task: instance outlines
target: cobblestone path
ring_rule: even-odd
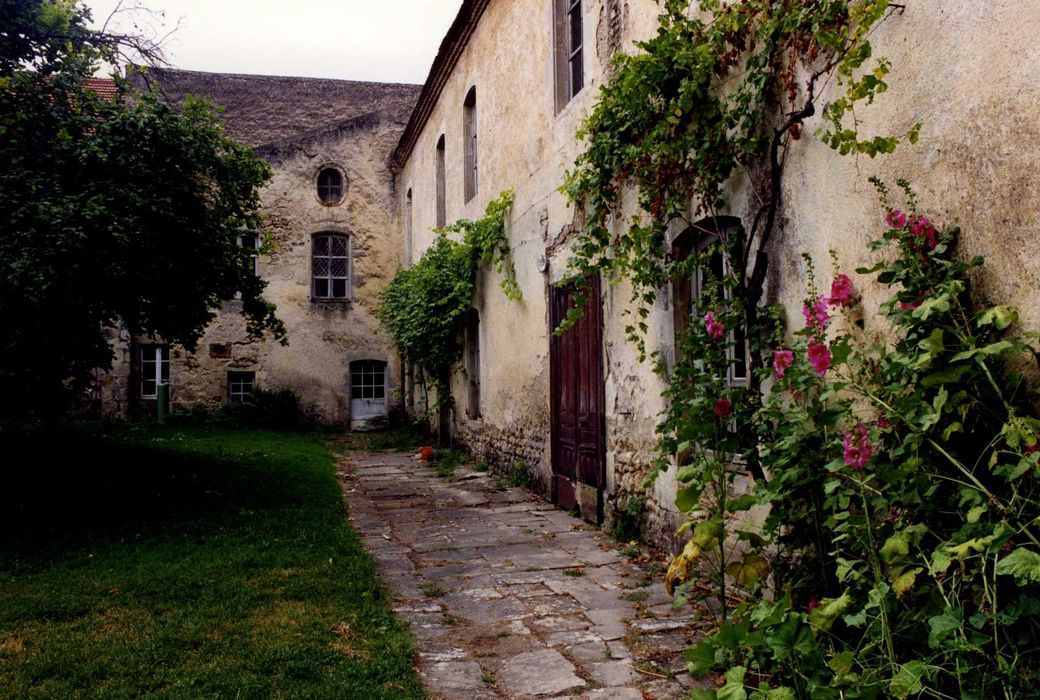
[[[688,697],[691,684],[681,654],[697,633],[690,620],[690,608],[674,611],[658,575],[651,575],[632,562],[608,536],[518,488],[503,487],[494,476],[460,467],[451,478],[440,478],[410,455],[351,453],[341,456],[339,470],[352,522],[378,564],[382,579],[394,593],[394,612],[409,622],[417,640],[420,672],[432,697],[455,700],[490,698],[569,698],[591,700],[663,700]]]

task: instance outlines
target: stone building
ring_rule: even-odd
[[[568,290],[555,285],[565,276],[577,218],[558,188],[581,148],[574,134],[608,75],[611,55],[654,33],[660,6],[651,0],[466,0],[441,49],[392,160],[396,178],[394,220],[404,244],[404,264],[414,263],[433,239],[435,226],[462,218],[479,218],[489,201],[510,187],[517,193],[507,227],[523,303],[505,300],[493,271],[481,273],[466,335],[469,346],[452,388],[460,404],[453,423],[454,436],[502,469],[523,462],[539,491],[564,507],[577,502],[588,519],[608,520],[632,498],[648,496],[642,527],[655,540],[666,543],[676,523],[674,469],[659,478],[649,495],[639,486],[653,459],[664,384],[625,338],[629,285],[600,281],[585,321],[562,339],[551,334],[569,302]],[[1024,327],[1040,328],[1040,307],[1033,293],[1040,281],[1040,195],[1035,174],[1040,163],[1040,78],[1033,69],[1040,57],[1031,29],[1040,25],[1040,4],[999,0],[983,5],[965,2],[910,3],[871,36],[876,53],[892,60],[891,88],[860,116],[864,133],[903,133],[917,121],[923,124],[920,142],[876,160],[840,156],[813,137],[800,139],[787,155],[782,222],[771,243],[773,277],[769,280],[768,299],[785,304],[790,327],[797,327],[806,271],[802,251],[825,264],[832,248],[845,269],[861,265],[881,218],[869,175],[912,180],[924,208],[965,229],[964,254],[984,253],[990,262],[978,283],[991,296],[1021,306]],[[648,349],[673,357],[677,302],[681,306],[685,290],[662,289],[649,319]],[[746,221],[756,202],[738,190],[724,226]],[[880,289],[863,289],[868,308],[879,300]],[[820,104],[837,95],[831,83]],[[806,134],[820,125],[809,121]]]
[[[157,384],[169,382],[172,408],[211,410],[243,398],[254,386],[295,391],[307,413],[329,423],[359,427],[384,423],[400,395],[400,363],[374,317],[378,293],[399,266],[402,234],[391,224],[392,182],[387,159],[399,139],[418,94],[419,86],[283,77],[233,75],[154,69],[131,75],[135,89],[156,91],[172,104],[179,104],[187,94],[210,98],[220,106],[227,134],[251,146],[272,166],[273,179],[261,194],[263,229],[243,236],[242,245],[256,249],[255,266],[268,285],[264,296],[274,304],[288,331],[288,347],[271,340],[249,342],[236,300],[228,301],[207,329],[194,354],[149,338],[131,336],[125,329],[112,331],[117,358],[113,372],[99,376],[98,397],[105,414],[138,417],[154,413]]]

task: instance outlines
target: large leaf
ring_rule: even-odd
[[[809,621],[813,628],[819,631],[829,631],[833,625],[834,621],[848,609],[852,602],[852,597],[847,593],[835,599],[824,599],[819,606],[811,612]]]
[[[1005,557],[1001,558],[994,569],[998,575],[1013,575],[1019,580],[1040,583],[1040,554],[1019,546]]]
[[[725,569],[726,573],[734,578],[739,585],[747,586],[762,579],[769,570],[769,565],[766,559],[755,553],[748,553],[739,561],[730,562]]]
[[[683,654],[688,663],[688,670],[690,674],[696,677],[702,677],[716,665],[716,651],[714,642],[710,639],[706,639],[693,646],[687,648]]]
[[[937,648],[941,643],[944,640],[961,627],[963,619],[963,614],[961,609],[955,608],[946,608],[942,613],[931,618],[928,621],[930,629],[928,640],[929,645],[933,648]]]
[[[747,693],[744,687],[744,677],[746,673],[746,667],[738,666],[728,670],[726,674],[726,682],[724,686],[718,690],[717,695],[718,700],[747,700]]]
[[[913,661],[901,665],[898,671],[891,680],[889,690],[893,696],[902,699],[921,692],[923,688],[923,680],[927,667],[922,661]]]

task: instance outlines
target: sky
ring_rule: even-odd
[[[119,4],[125,7],[144,6],[151,12],[117,12],[109,26],[117,30],[160,37],[174,30],[164,45],[165,58],[175,68],[217,72],[296,76],[407,83],[424,83],[439,46],[461,5],[461,0],[121,0],[83,0],[94,16],[95,26],[101,26]]]

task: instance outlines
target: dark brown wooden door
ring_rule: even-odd
[[[564,334],[551,336],[550,359],[551,383],[553,486],[554,501],[563,508],[572,508],[576,503],[576,489],[580,483],[601,492],[605,481],[604,396],[602,358],[602,312],[598,279],[589,279],[581,293],[586,299],[583,317]],[[572,307],[576,305],[576,292],[572,286],[550,288],[551,325],[556,329]],[[598,497],[595,518],[590,518],[591,513],[582,513],[586,518],[598,520],[602,514],[602,498]]]

